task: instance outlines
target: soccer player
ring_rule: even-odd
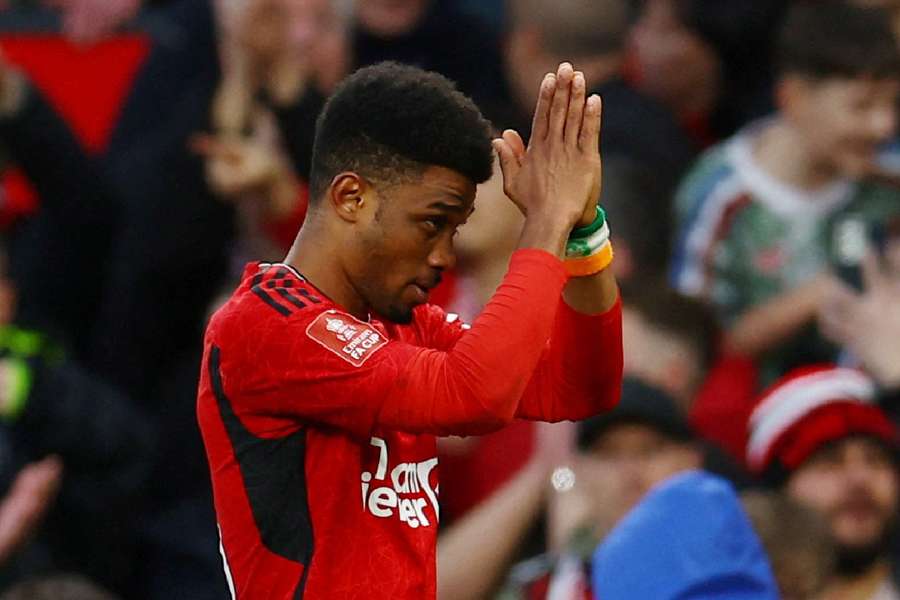
[[[584,76],[566,62],[542,81],[528,148],[513,130],[491,142],[489,126],[472,103],[440,75],[387,62],[360,70],[340,84],[320,116],[315,141],[308,217],[283,264],[250,264],[232,298],[212,317],[207,330],[198,402],[198,416],[211,468],[223,558],[233,595],[240,599],[347,598],[435,598],[435,552],[438,517],[435,435],[466,435],[492,431],[517,418],[551,421],[587,418],[615,405],[622,380],[621,313],[616,284],[607,266],[612,259],[608,228],[596,203],[600,188],[600,98],[586,97]],[[452,236],[472,211],[475,188],[492,174],[492,145],[499,154],[506,193],[526,215],[519,244],[501,286],[471,327],[427,303],[428,292],[454,262]]]

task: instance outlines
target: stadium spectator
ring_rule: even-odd
[[[826,521],[819,513],[778,492],[757,489],[745,492],[741,496],[741,502],[753,525],[754,530],[761,540],[776,579],[782,600],[807,600],[820,597],[834,568],[835,550]]]
[[[227,88],[229,99],[223,105],[228,113],[233,106],[247,106],[257,94],[276,116],[286,149],[299,176],[306,180],[309,175],[315,121],[329,93],[342,78],[355,69],[387,60],[410,64],[443,74],[455,82],[463,92],[471,96],[489,118],[504,107],[499,35],[476,18],[460,10],[456,3],[439,0],[404,0],[400,2],[364,0],[354,3],[349,14],[327,0],[283,3],[279,0],[251,0],[249,7],[260,6],[267,22],[274,26],[262,37],[249,38],[240,52],[235,52],[237,75]],[[265,68],[271,57],[277,57],[270,68]]]
[[[152,473],[140,487],[142,502],[129,504],[127,512],[110,511],[90,521],[74,514],[58,529],[48,520],[49,531],[79,528],[103,541],[79,543],[96,548],[91,554],[70,547],[79,541],[78,535],[59,535],[69,548],[62,559],[101,573],[97,578],[128,597],[220,597],[225,584],[219,565],[209,487],[199,436],[193,421],[199,335],[207,304],[225,276],[231,232],[231,209],[208,193],[201,162],[188,151],[187,141],[195,131],[204,130],[219,71],[210,3],[178,0],[153,6],[148,17],[147,52],[135,66],[136,75],[123,100],[105,144],[87,151],[35,85],[25,84],[21,102],[3,115],[0,136],[12,159],[22,166],[41,194],[41,210],[12,229],[9,267],[20,297],[18,321],[48,332],[69,350],[76,370],[50,380],[64,391],[56,408],[72,409],[74,418],[62,419],[71,428],[84,423],[106,428],[136,444],[145,438],[129,433],[147,426],[160,432],[153,436]],[[67,475],[58,506],[62,506],[70,483],[78,497],[114,493],[116,485],[92,485]],[[67,428],[85,437],[71,450],[89,452],[105,438]],[[145,417],[131,415],[118,430],[113,426],[118,414],[136,408]],[[119,458],[135,471],[147,466],[123,453]],[[133,558],[139,543],[141,560]],[[124,536],[128,549],[117,543]],[[102,405],[109,399],[114,411]]]
[[[712,0],[637,0],[635,21],[631,35],[631,54],[628,71],[629,78],[640,89],[672,109],[695,140],[704,145],[730,135],[739,127],[770,112],[772,107],[771,90],[773,77],[772,53],[775,31],[789,3],[778,0],[734,0],[727,2]]]
[[[900,598],[900,593],[891,577],[889,550],[894,535],[898,509],[897,430],[878,406],[874,381],[858,371],[827,366],[797,369],[786,375],[761,396],[749,422],[750,435],[746,455],[748,466],[772,486],[783,490],[788,496],[824,515],[837,547],[837,559],[822,598],[858,598],[887,599]]]
[[[833,358],[834,349],[811,329],[821,299],[834,282],[828,271],[830,237],[842,215],[855,214],[869,223],[881,222],[900,211],[900,193],[859,180],[874,160],[878,146],[896,133],[896,103],[900,94],[900,54],[883,12],[833,1],[796,6],[780,35],[777,93],[778,113],[771,119],[753,125],[707,153],[686,178],[676,198],[680,229],[671,273],[674,285],[683,292],[710,298],[727,330],[728,348],[761,360],[763,380],[770,381],[792,365]]]
[[[900,259],[900,253],[896,253],[900,245],[895,238],[888,246],[888,256],[894,251],[893,264],[883,264],[876,254],[868,255],[862,263],[863,289],[860,293],[845,286],[836,286],[832,288],[821,309],[820,321],[824,333],[831,339],[845,348],[880,385],[887,390],[900,391],[900,309]],[[898,408],[897,403],[892,402],[886,407],[893,412]]]
[[[6,566],[7,562],[26,544],[35,533],[55,499],[62,478],[62,465],[58,457],[51,456],[26,465],[16,473],[14,480],[0,502],[0,565]]]
[[[603,96],[604,106],[602,151],[605,159],[623,157],[652,168],[660,190],[668,191],[694,155],[694,148],[667,108],[627,84],[622,78],[629,24],[627,0],[600,0],[588,3],[570,0],[549,3],[538,0],[514,0],[509,7],[509,22],[504,56],[505,76],[509,90],[506,114],[494,120],[499,129],[508,127],[527,132],[530,106],[533,102],[533,86],[543,73],[561,60],[576,59],[585,76],[589,90]],[[656,205],[664,195],[643,200]]]
[[[773,600],[781,598],[767,556],[735,491],[727,481],[699,470],[675,476],[657,486],[614,528],[593,554],[592,569],[593,591],[596,597],[608,600],[625,600],[633,598],[652,598],[660,600],[719,598],[755,600]]]
[[[602,199],[609,221],[615,225],[611,235],[617,253],[612,269],[623,281],[623,330],[626,373],[659,387],[675,398],[683,411],[687,412],[713,361],[718,329],[711,311],[703,302],[677,294],[653,276],[665,268],[667,221],[641,191],[658,189],[648,170],[625,158],[605,159]],[[448,296],[440,305],[471,323],[501,281],[521,227],[522,216],[504,196],[498,171],[493,178],[478,188],[477,209],[461,229],[455,244],[458,256],[456,275],[443,290]],[[540,452],[532,423],[519,421],[497,432],[477,437],[440,439],[439,446],[443,482],[441,498],[443,523],[450,523],[506,484],[518,469],[527,465],[533,452]]]
[[[661,391],[636,379],[625,377],[620,403],[613,411],[584,422],[573,433],[572,450],[566,444],[567,429],[550,429],[539,436],[535,459],[506,487],[461,518],[444,536],[439,547],[439,583],[442,597],[461,600],[487,597],[509,571],[502,593],[507,598],[544,598],[549,587],[571,577],[570,565],[577,562],[580,586],[588,583],[586,562],[599,540],[655,485],[674,474],[704,465],[704,453],[674,401]],[[516,546],[543,513],[547,519],[545,553],[527,560],[508,571],[510,562],[516,558]],[[492,540],[491,544],[475,543],[483,538]],[[478,567],[478,577],[466,574]]]
[[[712,366],[716,350],[718,330],[711,309],[700,301],[677,293],[663,283],[652,279],[645,282],[638,282],[623,288],[623,339],[627,340],[624,350],[625,372],[667,392],[677,402],[681,412],[689,413],[698,392]]]
[[[602,195],[607,216],[611,223],[617,224],[613,236],[616,252],[615,270],[618,280],[627,287],[632,280],[664,280],[672,246],[671,192],[666,181],[658,178],[654,163],[642,162],[625,154],[617,154],[613,145],[604,163],[604,183]]]

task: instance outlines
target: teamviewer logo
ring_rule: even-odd
[[[379,460],[375,474],[365,470],[361,475],[361,486],[363,510],[379,518],[391,518],[395,516],[410,528],[427,527],[432,523],[426,513],[430,505],[433,512],[435,524],[439,518],[439,509],[436,494],[429,481],[431,471],[436,467],[438,461],[437,457],[421,462],[408,462],[398,464],[392,468],[388,479],[389,460],[387,443],[383,438],[371,437],[370,444],[379,449]]]

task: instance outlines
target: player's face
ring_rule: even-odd
[[[884,446],[871,439],[857,437],[847,439],[819,450],[794,472],[788,482],[788,492],[795,499],[821,512],[828,520],[833,536],[839,545],[848,549],[859,549],[879,544],[889,530],[898,506],[898,481],[895,464]]]
[[[361,242],[365,257],[357,282],[360,292],[374,312],[394,322],[407,324],[411,319],[414,306],[427,302],[429,291],[439,283],[444,272],[454,266],[456,258],[453,247],[453,237],[472,211],[476,187],[470,179],[450,169],[433,166],[427,168],[418,181],[385,186],[377,192],[377,206],[373,218],[363,225]]]
[[[896,105],[900,94],[900,82],[893,80],[860,79],[832,79],[816,82],[793,80],[794,92],[790,96],[789,106],[785,107],[792,121],[802,133],[813,155],[823,164],[845,176],[859,177],[874,163],[878,147],[897,133]]]

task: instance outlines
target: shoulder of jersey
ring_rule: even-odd
[[[331,303],[322,298],[318,292],[303,277],[290,266],[278,264],[261,264],[258,271],[249,282],[245,282],[249,303],[258,302],[262,311],[270,311],[271,315],[279,315],[285,318],[304,312],[313,315]]]

